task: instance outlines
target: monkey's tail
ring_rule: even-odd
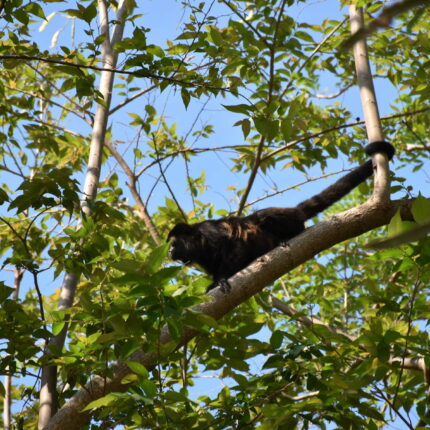
[[[368,178],[373,175],[373,167],[372,160],[368,160],[367,162],[359,166],[352,171],[318,194],[300,203],[297,207],[304,216],[304,220],[310,219],[330,206],[347,194],[357,186]],[[369,143],[364,149],[367,154],[371,155],[377,152],[385,153],[388,157],[390,161],[395,153],[394,147],[390,143],[383,141]]]

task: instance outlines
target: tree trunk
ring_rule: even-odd
[[[95,201],[99,180],[102,156],[114,80],[114,73],[109,71],[103,71],[100,78],[99,91],[103,96],[104,104],[98,104],[96,110],[91,141],[89,158],[81,204],[81,209],[87,216],[91,215],[91,203]],[[98,1],[101,34],[106,34],[102,49],[103,67],[112,69],[116,68],[117,55],[113,48],[114,44],[122,39],[126,13],[126,0],[119,1],[117,10],[116,23],[111,39],[109,33],[109,23],[107,5],[103,0]],[[57,393],[56,389],[57,377],[57,366],[49,365],[42,368],[38,429],[43,429],[57,410]],[[63,310],[72,306],[79,278],[76,273],[66,273],[61,290],[61,295],[58,309]],[[67,323],[61,333],[51,339],[46,349],[46,353],[50,355],[50,349],[61,350],[64,344],[68,326]]]

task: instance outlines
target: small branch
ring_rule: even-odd
[[[129,103],[135,100],[145,94],[159,87],[157,86],[159,85],[152,85],[147,88],[141,90],[132,96],[124,100],[117,105],[109,111],[109,115],[113,114],[115,112]],[[195,67],[188,70],[191,72],[199,70],[211,65],[215,63],[215,61],[212,61],[207,63]],[[174,73],[171,78],[174,78],[180,73]]]
[[[180,211],[185,222],[189,221],[186,214],[180,205],[178,200],[177,199],[166,178],[162,167],[161,162],[159,163],[158,164],[159,168],[161,177],[162,177],[165,184],[172,198],[175,202],[179,211]],[[156,138],[154,134],[153,137],[154,148],[158,157],[158,151],[156,139]]]
[[[280,23],[281,21],[286,3],[286,0],[283,0],[281,5],[276,22],[273,38],[273,43],[269,45],[270,57],[269,71],[268,88],[267,100],[266,101],[267,107],[271,104],[273,97],[275,78],[275,65],[276,61],[275,56],[277,49],[277,40]],[[266,140],[265,136],[261,136],[257,149],[256,155],[246,187],[241,197],[236,214],[240,215],[244,208],[250,192],[263,159],[262,156]]]
[[[235,94],[237,92],[225,87],[219,87],[203,84],[205,83],[194,82],[190,82],[179,79],[164,76],[144,71],[132,71],[107,67],[100,67],[92,65],[81,64],[68,61],[44,57],[24,55],[4,55],[0,55],[0,60],[24,60],[29,61],[34,60],[54,64],[64,65],[79,68],[92,70],[100,72],[110,72],[120,74],[152,79],[163,81],[167,81],[173,84],[182,85],[188,87],[194,87],[218,91],[223,91]]]
[[[272,157],[302,142],[336,131],[347,128],[353,127],[359,125],[365,124],[365,120],[357,121],[336,126],[308,135],[304,136],[278,148],[268,153],[262,157],[262,161]],[[423,108],[413,111],[385,116],[381,118],[382,121],[386,121],[399,118],[412,116],[424,113],[430,110],[430,106],[428,106]]]
[[[267,46],[266,47],[270,49],[270,46],[265,37],[259,33],[259,31],[247,20],[245,16],[241,13],[227,0],[219,0],[223,3],[233,11],[240,19],[244,24],[250,28],[252,32],[256,35],[259,41],[260,41]]]
[[[296,184],[280,190],[267,194],[266,195],[246,204],[245,207],[249,207],[259,202],[280,194],[282,194],[291,190],[296,189],[301,186],[311,182],[326,178],[342,173],[349,171],[353,169],[344,169],[339,171],[319,176],[320,177],[315,177],[307,178],[306,180]]]
[[[322,94],[315,94],[310,96],[313,97],[314,97],[318,99],[322,99],[327,100],[334,99],[338,97],[344,93],[353,86],[355,85],[355,82],[350,82],[343,88],[338,91],[338,92],[326,95]]]
[[[138,213],[139,217],[143,220],[151,236],[156,244],[160,245],[161,243],[158,232],[148,212],[146,207],[141,198],[137,190],[136,185],[136,180],[137,178],[123,158],[116,149],[109,141],[105,141],[105,145],[117,161],[122,168],[124,172],[127,176],[129,181],[128,186],[133,197],[138,207]]]
[[[341,26],[346,22],[346,18],[342,21],[330,31],[328,35],[319,43],[301,65],[297,71],[294,71],[295,74],[299,74],[312,58],[324,45]],[[288,91],[293,83],[295,78],[291,77],[290,81],[287,84],[283,92],[282,93],[280,98],[282,99]]]
[[[168,153],[164,155],[159,155],[156,160],[149,163],[140,170],[136,175],[137,179],[147,170],[160,162],[165,160],[171,157],[175,157],[181,154],[196,154],[205,152],[234,150],[242,148],[250,148],[257,147],[257,145],[252,145],[244,144],[242,145],[229,145],[216,147],[206,148],[186,148],[173,151]]]
[[[56,102],[50,98],[46,98],[41,95],[21,89],[12,87],[8,85],[4,84],[4,87],[8,88],[9,90],[19,92],[25,94],[43,101],[44,102],[51,104],[60,108],[70,113],[75,115],[86,122],[87,124],[92,125],[92,121],[86,119],[84,115],[82,115],[75,109],[68,108],[61,104],[57,102]]]
[[[411,144],[407,144],[406,147],[406,151],[410,152],[417,151],[430,151],[430,146],[428,145],[423,145]]]
[[[259,144],[257,150],[256,155],[249,179],[248,180],[245,190],[241,197],[241,198],[236,214],[239,215],[241,214],[244,208],[248,197],[255,180],[258,171],[262,161],[265,159],[261,156],[264,148],[265,138],[264,136],[261,136]]]
[[[405,424],[410,430],[414,430],[412,425],[403,415],[396,406],[389,398],[386,393],[382,391],[379,387],[375,386],[374,389],[379,395],[379,397],[383,399],[395,413]]]
[[[303,400],[314,397],[318,396],[321,393],[318,391],[313,391],[315,392],[310,392],[302,395],[292,396],[284,393],[283,395],[287,398],[293,401],[298,401]]]
[[[325,322],[314,317],[310,317],[301,315],[299,314],[301,313],[292,307],[287,305],[280,300],[273,296],[271,296],[272,303],[274,307],[286,315],[287,315],[296,319],[308,327],[312,327],[314,325],[322,325],[328,328],[330,332],[340,335],[344,336],[353,341],[355,340],[355,337],[344,331],[339,329],[334,328]]]

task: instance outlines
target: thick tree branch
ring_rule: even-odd
[[[12,430],[11,410],[12,394],[12,375],[8,365],[5,370],[4,387],[5,393],[4,391],[3,412],[3,418],[4,430]],[[16,268],[14,270],[14,290],[12,298],[14,301],[18,301],[19,292],[21,284],[22,279],[25,271],[20,269]]]
[[[388,224],[391,218],[399,208],[407,215],[410,211],[411,201],[397,201],[378,204],[371,200],[364,204],[334,216],[313,226],[289,242],[287,247],[279,247],[259,258],[249,266],[229,279],[232,288],[229,294],[225,294],[218,288],[212,290],[209,294],[213,299],[198,306],[193,310],[202,312],[218,320],[230,311],[272,283],[281,276],[325,250],[340,242],[355,237],[380,226]],[[124,392],[128,387],[120,382],[130,371],[126,364],[122,362],[116,362],[111,368],[113,378],[95,377],[83,388],[74,395],[57,413],[46,426],[45,430],[72,430],[87,422],[91,416],[88,412],[80,412],[88,403],[111,392],[117,391]],[[128,359],[142,364],[149,370],[153,369],[159,358],[157,353],[146,353],[142,351],[136,351]],[[182,339],[177,343],[177,348],[185,344],[199,333],[184,326]],[[161,329],[160,344],[165,344],[172,341],[168,328]]]

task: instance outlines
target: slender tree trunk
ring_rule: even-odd
[[[82,211],[87,215],[91,215],[91,203],[95,200],[98,187],[103,149],[111,100],[114,77],[114,72],[103,71],[100,78],[99,91],[103,96],[104,104],[98,104],[96,109],[87,170],[81,204]],[[104,0],[98,0],[100,23],[100,33],[106,35],[102,49],[103,68],[116,68],[117,55],[113,48],[114,44],[122,39],[126,13],[126,0],[119,1],[117,10],[116,23],[112,36],[109,35],[109,24],[107,4]],[[58,407],[56,386],[57,380],[57,366],[43,366],[41,382],[39,418],[38,426],[40,430],[45,428],[51,418],[56,412]],[[63,310],[72,306],[79,278],[76,273],[66,273],[61,290],[61,294],[58,309]],[[47,348],[47,352],[61,350],[64,344],[68,327],[67,323],[60,334],[51,339]]]
[[[4,417],[3,415],[4,430],[12,430],[11,421],[11,401],[12,397],[11,393],[12,387],[12,374],[6,374],[4,381],[5,394],[4,399]],[[16,268],[14,271],[14,287],[13,300],[18,300],[20,286],[24,272]],[[6,373],[8,372],[9,368],[6,368]]]
[[[367,47],[365,38],[361,38],[354,43],[353,49],[356,71],[365,121],[367,134],[369,142],[382,141],[384,138],[373,82],[368,55]],[[372,198],[379,202],[388,202],[390,198],[390,184],[388,160],[385,154],[373,154],[374,167],[376,170],[374,177],[374,186]],[[364,23],[363,10],[351,4],[350,9],[351,32],[354,34],[364,28]]]

